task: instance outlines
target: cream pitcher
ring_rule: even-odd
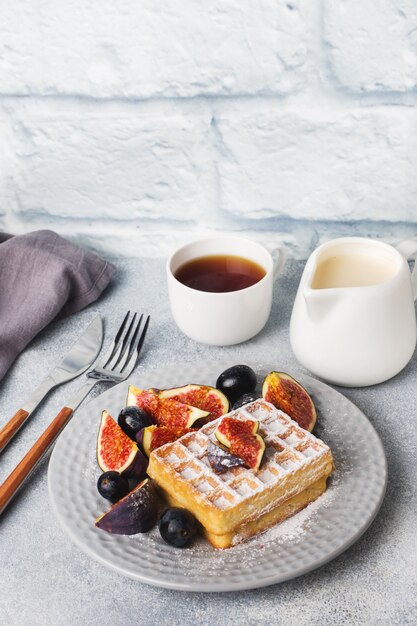
[[[416,346],[416,319],[414,301],[417,297],[417,272],[415,267],[411,273],[406,259],[417,257],[417,241],[405,241],[396,248],[384,242],[357,237],[347,237],[330,241],[317,248],[307,261],[294,304],[290,325],[290,341],[295,356],[302,365],[321,378],[332,383],[347,386],[365,386],[383,382],[398,373],[410,360]]]

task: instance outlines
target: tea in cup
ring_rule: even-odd
[[[167,271],[168,291],[173,317],[179,328],[189,337],[199,342],[214,345],[232,345],[248,340],[259,332],[264,326],[270,314],[274,282],[278,276],[284,264],[286,255],[282,246],[276,249],[278,256],[275,261],[269,251],[261,245],[251,240],[235,237],[216,237],[193,242],[179,249],[167,260]]]

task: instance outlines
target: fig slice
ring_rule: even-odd
[[[211,421],[229,412],[230,405],[228,400],[224,393],[217,389],[206,385],[190,384],[180,387],[163,390],[159,392],[159,398],[169,398],[190,405],[199,409],[211,413],[207,421]]]
[[[175,441],[179,437],[172,431],[164,426],[151,425],[142,429],[137,435],[137,440],[144,453],[149,457],[152,451],[168,443]]]
[[[236,418],[226,417],[220,422],[215,432],[215,435],[219,442],[225,446],[230,447],[231,440],[244,433],[251,435],[256,434],[259,428],[259,422],[255,420],[240,420]]]
[[[98,464],[103,472],[112,471],[116,471],[132,478],[141,478],[145,474],[148,462],[136,445],[124,432],[108,412],[105,409],[102,414],[97,442],[97,458]]]
[[[152,392],[141,390],[133,386],[129,386],[127,401],[127,406],[136,406],[142,408],[153,418],[157,425],[164,426],[173,432],[178,436],[180,436],[197,422],[204,423],[204,420],[209,416],[209,412],[201,410],[197,408],[169,398],[161,398]]]
[[[259,426],[259,422],[252,420],[242,420],[226,417],[221,420],[215,432],[216,438],[225,446],[230,449],[230,452],[244,461],[245,466],[251,469],[258,470],[262,461],[265,449],[265,444],[261,436],[257,433]]]
[[[273,371],[265,377],[262,387],[262,395],[265,400],[284,412],[300,426],[306,430],[312,431],[315,425],[317,418],[316,410],[313,401],[308,393],[296,380],[286,373]]]
[[[207,454],[209,462],[214,471],[218,473],[223,473],[234,467],[242,466],[246,463],[242,459],[237,456],[232,454],[221,446],[216,444],[210,440],[209,440],[207,448]]]
[[[116,503],[108,512],[97,518],[95,526],[112,534],[131,535],[148,531],[156,524],[158,511],[158,497],[153,482],[149,479],[145,479],[127,495]]]

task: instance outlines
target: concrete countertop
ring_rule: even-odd
[[[47,459],[40,465],[32,479],[0,519],[0,570],[1,574],[0,625],[86,625],[115,626],[127,624],[187,625],[260,624],[276,625],[385,624],[390,626],[417,623],[417,500],[415,496],[417,480],[416,359],[415,354],[409,365],[394,379],[376,387],[360,389],[339,389],[367,415],[381,437],[388,457],[389,481],[386,497],[379,514],[364,536],[334,561],[299,579],[260,590],[221,594],[184,593],[154,588],[122,577],[83,554],[62,530],[50,509],[47,491]],[[254,340],[232,348],[214,348],[200,345],[184,337],[172,321],[168,303],[163,262],[156,260],[123,260],[116,261],[119,271],[111,286],[100,301],[72,318],[54,323],[30,344],[0,385],[0,426],[8,420],[51,368],[57,363],[98,310],[103,315],[108,333],[113,334],[127,308],[150,313],[152,322],[141,367],[155,367],[163,363],[217,358],[234,354],[236,363],[255,358],[278,364],[276,368],[294,372],[301,371],[291,352],[288,337],[290,312],[304,264],[290,261],[276,286],[272,314],[266,327]],[[54,390],[0,458],[0,482],[4,479],[80,384],[78,379]],[[96,387],[95,396],[107,387]]]

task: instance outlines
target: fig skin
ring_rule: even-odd
[[[116,503],[109,511],[98,518],[95,523],[96,527],[112,534],[130,535],[147,532],[156,524],[157,520],[159,504],[158,498],[154,484],[150,479],[146,479],[141,483],[127,495]]]
[[[213,470],[218,473],[223,473],[234,467],[244,466],[245,464],[243,460],[235,455],[232,454],[219,445],[217,445],[209,439],[207,450],[207,454],[209,462]]]
[[[140,449],[144,454],[148,456],[147,453],[144,448],[143,441],[145,432],[145,428],[143,428],[136,433],[136,441]]]
[[[262,387],[262,395],[264,399],[272,404],[277,408],[283,411],[301,427],[311,432],[316,424],[317,416],[316,410],[313,402],[310,396],[304,387],[288,374],[281,372],[271,371],[265,378]]]
[[[216,388],[218,389],[226,395],[232,404],[234,403],[244,394],[253,392],[257,383],[256,375],[252,368],[246,365],[240,364],[231,367],[223,371],[219,376],[216,382]]]
[[[131,478],[137,480],[141,480],[145,478],[148,465],[148,460],[146,456],[140,451],[142,450],[137,449],[137,452],[130,466],[127,467],[123,472],[123,473],[127,478]]]

